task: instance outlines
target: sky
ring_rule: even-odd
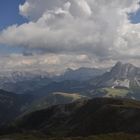
[[[27,70],[31,71],[36,70],[43,70],[51,72],[61,72],[67,68],[92,67],[107,67],[111,66],[118,61],[120,61],[132,63],[137,66],[140,66],[140,9],[139,0],[93,0],[11,0],[1,0],[0,3],[0,66],[3,71],[9,70],[14,71],[18,70],[23,71]]]
[[[1,0],[0,3],[0,29],[6,28],[8,26],[15,24],[21,24],[25,22],[26,22],[26,18],[23,17],[19,15],[19,4],[23,4],[25,1],[26,0],[11,0],[13,1],[5,0]]]
[[[19,25],[23,23],[28,21],[28,20],[19,14],[19,4],[22,4],[26,1],[24,0],[11,0],[13,1],[5,0],[1,0],[0,3],[0,29],[1,31],[7,27],[14,24],[18,24]],[[7,45],[0,45],[0,54],[5,54],[15,52],[13,53],[18,52],[19,52],[23,51],[23,47],[22,49],[15,46],[15,48],[8,47]]]

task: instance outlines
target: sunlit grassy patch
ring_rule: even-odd
[[[106,94],[105,97],[126,97],[127,95],[130,91],[126,89],[112,88],[103,88],[102,91],[103,89]]]

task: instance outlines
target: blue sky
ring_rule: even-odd
[[[140,23],[140,9],[138,12],[130,14],[130,16],[131,22],[135,24]]]
[[[26,19],[19,15],[19,10],[18,8],[19,4],[25,3],[23,2],[26,0],[0,0],[0,30],[1,30],[6,27],[13,24],[21,24],[26,21]]]
[[[0,30],[2,30],[7,27],[14,24],[18,24],[19,25],[27,21],[25,18],[20,15],[19,14],[19,8],[18,10],[19,4],[23,4],[25,0],[1,0],[0,3]],[[23,49],[23,48],[18,47],[14,48],[16,47],[9,47],[5,45],[0,45],[0,54],[5,54],[15,52],[13,53],[18,53],[24,50]]]

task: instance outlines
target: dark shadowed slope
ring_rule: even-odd
[[[0,90],[0,126],[4,125],[9,122],[10,122],[15,119],[18,115],[26,110],[28,105],[29,105],[31,100],[32,100],[32,96],[30,95],[20,95],[13,93],[2,90]]]
[[[123,132],[136,133],[140,133],[140,103],[139,101],[129,100],[120,99],[102,98],[95,98],[97,99],[87,100],[83,100],[69,104],[65,105],[59,105],[51,107],[50,108],[34,112],[30,114],[25,116],[16,122],[16,127],[14,127],[16,132],[20,130],[28,131],[35,130],[43,132],[50,135],[57,136],[57,135],[62,136],[87,136],[95,134],[110,133]]]

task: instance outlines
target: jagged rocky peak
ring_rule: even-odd
[[[129,63],[127,63],[117,62],[115,66],[113,67],[112,68],[109,72],[105,73],[104,75],[100,77],[100,80],[99,80],[97,85],[102,87],[126,87],[124,88],[136,87],[136,86],[140,87],[140,68],[137,67]]]
[[[129,63],[127,63],[117,62],[113,68],[112,67],[112,72],[115,71],[122,71],[123,70],[128,71],[134,69],[135,69],[137,68],[133,65]]]
[[[116,76],[116,78],[134,78],[138,73],[139,70],[140,72],[140,68],[138,68],[135,66],[129,63],[122,64],[124,63],[120,62],[117,62],[115,66],[111,69],[111,74],[112,76]]]
[[[118,61],[115,65],[114,67],[119,68],[124,64],[120,61]]]

